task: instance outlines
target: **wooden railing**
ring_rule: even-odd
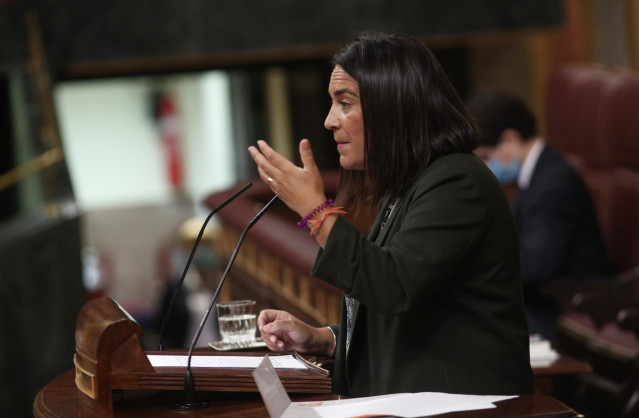
[[[277,202],[248,233],[238,254],[226,284],[228,297],[256,299],[260,308],[283,309],[316,326],[334,324],[339,321],[342,292],[321,280],[311,276],[311,270],[319,247],[314,239],[309,236],[308,232],[297,228],[296,223],[298,216],[291,211],[281,202]],[[221,232],[217,244],[217,249],[223,258],[229,259],[234,250],[243,229],[270,198],[274,195],[258,178],[253,182],[254,186],[218,214],[221,225]],[[213,194],[206,199],[206,204],[212,208],[217,206],[240,187],[236,187]],[[331,172],[323,174],[328,195],[336,190],[338,181],[338,173]]]

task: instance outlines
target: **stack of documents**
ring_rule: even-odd
[[[258,367],[264,356],[247,354],[243,355],[235,355],[231,353],[222,353],[213,356],[200,353],[191,357],[191,369],[199,391],[258,391],[251,372]],[[279,376],[284,387],[289,391],[304,393],[332,393],[332,382],[329,371],[310,363],[297,353],[289,354],[271,356],[272,367],[277,370],[275,377]],[[140,378],[145,383],[144,389],[154,390],[159,384],[164,389],[175,386],[179,388],[184,386],[184,375],[188,361],[188,356],[181,353],[154,352],[146,355],[155,372]]]
[[[263,358],[254,356],[192,356],[191,367],[198,368],[245,368],[254,369],[259,366]],[[147,355],[150,362],[153,367],[187,367],[188,356],[182,355],[165,355]],[[280,356],[271,356],[270,360],[275,369],[297,369],[304,370],[308,367],[299,360],[291,355],[282,355]]]

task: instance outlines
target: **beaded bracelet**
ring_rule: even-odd
[[[301,229],[308,227],[308,221],[310,220],[316,215],[328,207],[332,207],[334,202],[332,199],[328,199],[323,203],[305,216],[302,220],[297,223],[297,226]]]
[[[313,236],[318,233],[321,226],[328,216],[335,214],[345,214],[347,213],[343,210],[343,206],[337,206],[339,207],[334,207],[324,210],[322,217],[318,220],[310,220],[308,223],[310,227],[310,235]]]

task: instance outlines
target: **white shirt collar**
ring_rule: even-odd
[[[518,179],[517,183],[519,188],[523,190],[527,189],[529,185],[535,168],[540,155],[544,148],[546,144],[545,139],[537,139],[531,148],[523,163]]]

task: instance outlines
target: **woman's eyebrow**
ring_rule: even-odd
[[[334,95],[331,95],[330,91],[329,93],[329,97],[337,97],[345,94],[350,95],[357,98],[359,97],[357,93],[352,90],[345,88],[343,89],[341,89],[334,92]]]

